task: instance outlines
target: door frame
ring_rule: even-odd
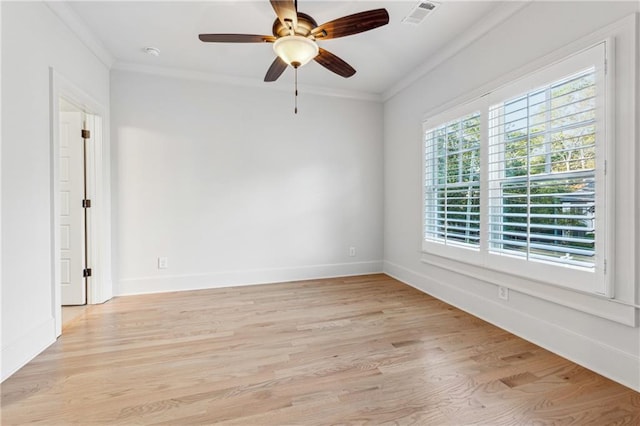
[[[83,111],[96,117],[92,138],[94,146],[93,164],[88,165],[88,190],[94,200],[91,209],[91,219],[88,230],[90,238],[89,257],[92,261],[91,267],[93,273],[86,288],[88,305],[102,303],[110,299],[113,294],[111,271],[111,221],[110,164],[109,123],[108,109],[94,99],[51,67],[49,71],[50,89],[50,174],[51,188],[50,196],[51,214],[51,251],[52,315],[54,319],[56,336],[60,336],[62,331],[61,287],[60,272],[60,241],[59,224],[60,220],[59,181],[60,160],[59,121],[60,106],[59,99],[63,98]]]

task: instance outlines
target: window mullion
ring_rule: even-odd
[[[444,209],[443,214],[444,240],[446,245],[448,239],[448,178],[449,164],[448,160],[449,156],[449,127],[445,125],[444,142],[444,178],[443,189]]]
[[[526,259],[530,261],[531,249],[531,152],[530,117],[530,112],[529,108],[530,104],[530,97],[527,95],[527,104],[526,127],[527,132],[526,155],[526,171],[527,169],[526,178],[526,198],[527,202],[526,213]]]
[[[489,152],[491,148],[489,136],[489,127],[492,122],[489,117],[489,105],[488,98],[485,98],[480,113],[480,147],[479,151],[480,161],[480,224],[479,229],[480,247],[480,251],[485,259],[488,253],[490,232],[489,231],[489,218],[490,214],[489,209],[489,175],[491,171],[489,169],[490,165],[489,160],[490,159]]]
[[[545,91],[545,105],[546,103],[545,112],[545,127],[544,131],[545,157],[545,173],[552,173],[552,157],[551,152],[552,150],[550,133],[551,123],[551,111],[552,107],[551,98],[551,90],[548,86]]]
[[[462,127],[463,129],[462,122],[459,123],[458,130],[457,150],[458,164],[458,183],[462,183],[463,167],[463,159],[462,150],[463,152],[462,143],[462,138],[463,134]]]

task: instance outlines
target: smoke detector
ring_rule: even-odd
[[[143,50],[146,53],[153,56],[157,56],[156,57],[160,55],[160,51],[158,48],[154,47],[144,47]]]
[[[435,10],[440,4],[436,2],[430,1],[420,1],[409,13],[409,14],[402,19],[402,22],[407,24],[416,25],[420,24],[426,17],[429,14]]]

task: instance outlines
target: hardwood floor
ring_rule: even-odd
[[[317,425],[324,424],[509,425],[640,425],[640,393],[633,391],[381,274],[357,277],[117,298],[103,305],[90,306],[83,315],[68,326],[60,340],[2,384],[1,424],[155,424],[180,425],[222,423],[232,425]]]
[[[80,318],[85,313],[87,309],[89,309],[90,305],[83,305],[79,306],[62,306],[62,329],[65,333],[68,326],[76,320]]]

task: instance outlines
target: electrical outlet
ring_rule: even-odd
[[[167,269],[168,267],[168,258],[166,257],[158,257],[158,269]]]
[[[356,248],[352,246],[353,247],[349,247],[349,256],[351,257],[355,257],[356,255]]]
[[[509,299],[509,289],[505,287],[499,286],[498,289],[498,296],[500,299],[507,300]]]

